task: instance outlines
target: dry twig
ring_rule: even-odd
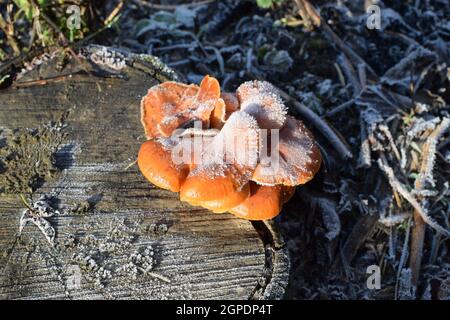
[[[435,162],[436,146],[439,139],[446,131],[450,125],[450,118],[444,118],[440,124],[429,136],[423,147],[422,157],[422,161],[419,175],[415,182],[415,190],[419,191],[424,189],[426,182],[432,180],[433,173],[432,172]],[[414,210],[413,218],[414,222],[411,240],[411,252],[409,264],[412,274],[412,281],[413,285],[417,286],[421,265],[426,223],[422,216],[418,210]]]
[[[388,164],[386,159],[383,153],[378,160],[378,164],[381,170],[385,173],[388,178],[389,183],[393,189],[399,193],[403,198],[409,202],[425,222],[432,228],[448,237],[450,236],[450,231],[445,229],[441,226],[429,216],[410,192],[399,182],[394,173],[392,168]]]
[[[5,33],[7,40],[8,43],[14,52],[14,53],[17,57],[20,53],[20,50],[18,45],[15,39],[14,38],[14,28],[12,23],[5,21],[2,15],[0,13],[0,29]]]
[[[141,0],[132,0],[137,4],[151,9],[160,10],[174,10],[178,7],[181,5],[174,5],[166,4],[168,5],[162,4],[156,4],[149,2]],[[210,4],[216,1],[217,0],[201,0],[203,1],[199,1],[190,3],[183,5],[186,7],[192,7]]]

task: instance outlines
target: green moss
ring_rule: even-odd
[[[53,123],[34,129],[28,129],[5,130],[1,132],[0,165],[0,193],[31,193],[45,181],[54,178],[59,171],[55,164],[55,154],[61,144],[64,137],[61,123],[58,124]]]

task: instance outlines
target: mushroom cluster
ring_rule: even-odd
[[[278,215],[284,203],[288,201],[295,191],[295,186],[308,182],[318,172],[321,162],[321,155],[312,135],[302,122],[287,114],[287,110],[276,90],[270,83],[261,81],[251,81],[241,84],[235,94],[222,92],[218,80],[206,75],[199,85],[187,85],[175,82],[167,82],[151,87],[141,103],[141,120],[148,140],[141,146],[138,157],[138,165],[142,173],[147,179],[158,187],[180,193],[180,199],[192,205],[201,206],[217,213],[229,212],[239,217],[250,220],[261,220],[270,219]]]

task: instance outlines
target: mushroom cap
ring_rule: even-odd
[[[231,193],[224,197],[220,199],[215,200],[198,202],[196,205],[199,205],[216,213],[222,213],[227,211],[243,202],[249,197],[250,193],[250,187],[248,182],[241,189]]]
[[[211,115],[210,122],[211,127],[218,129],[222,128],[224,124],[231,114],[239,109],[239,102],[235,94],[226,92],[222,92],[221,97],[224,102],[224,105],[220,104],[216,106]]]
[[[252,180],[263,185],[273,185],[282,184],[288,186],[294,186],[305,183],[312,179],[319,169],[321,164],[321,153],[315,142],[311,132],[306,128],[302,122],[289,115],[285,124],[279,132],[279,139],[278,143],[274,141],[274,135],[271,136],[271,148],[276,152],[271,154],[272,163],[261,161],[256,168],[252,176]],[[278,159],[275,158],[276,154],[278,150]]]
[[[181,164],[183,163],[189,165],[189,169],[192,169],[203,162],[206,156],[206,152],[210,147],[214,140],[214,137],[218,134],[218,130],[214,129],[209,129],[205,130],[194,128],[189,128],[184,130],[178,135],[172,137],[171,140],[174,141],[174,146],[172,149],[172,156],[174,163]]]
[[[256,95],[269,93],[276,94],[277,92],[276,88],[270,83],[266,81],[252,80],[254,81],[247,81],[243,83],[237,88],[236,93],[238,99],[240,103],[241,103]]]
[[[226,92],[222,92],[221,97],[224,101],[225,103],[227,116],[226,119],[228,118],[230,114],[238,110],[239,108],[239,102],[237,97],[235,93]]]
[[[169,137],[174,130],[184,126],[193,121],[199,120],[203,123],[204,127],[208,127],[211,113],[217,107],[224,105],[224,101],[220,97],[220,85],[216,79],[208,76],[205,76],[200,85],[187,85],[175,82],[165,82],[159,85],[151,87],[146,96],[144,96],[141,102],[141,119],[147,138],[159,137],[160,136]]]
[[[161,188],[175,192],[179,191],[182,184],[186,178],[189,172],[189,169],[187,165],[178,165],[173,162],[170,148],[164,145],[161,140],[155,139],[146,141],[142,144],[138,154],[138,158],[137,162],[140,170],[145,177],[152,183]]]
[[[238,89],[237,87],[236,94],[239,100],[241,110],[246,112],[256,118],[261,128],[268,129],[280,129],[286,120],[287,109],[278,93],[273,85],[266,81],[248,81],[241,84]]]
[[[249,220],[265,220],[274,218],[280,213],[283,204],[287,202],[291,198],[295,191],[295,187],[289,187],[281,185],[271,186],[262,186],[254,182],[250,182],[250,196],[244,201],[237,206],[228,211],[236,216]]]
[[[254,117],[257,121],[261,128],[268,129],[280,129],[284,124],[286,120],[287,110],[285,106],[282,102],[281,98],[274,94],[259,94],[261,95],[254,96],[241,104],[241,110],[246,112]]]
[[[180,199],[192,203],[198,203],[206,201],[217,201],[226,198],[234,193],[238,192],[248,183],[257,164],[259,142],[258,127],[255,120],[247,114],[242,112],[235,112],[230,117],[220,132],[213,139],[203,159],[203,162],[194,168],[189,174],[180,191]]]
[[[142,116],[141,120],[149,140],[142,145],[138,157],[139,168],[147,179],[159,187],[180,193],[180,199],[194,205],[198,205],[215,212],[229,212],[239,217],[250,220],[260,220],[271,219],[280,213],[283,204],[291,198],[295,191],[295,186],[309,181],[319,170],[321,162],[321,155],[311,133],[299,120],[287,115],[287,110],[274,86],[267,82],[257,81],[244,82],[235,93],[221,93],[218,81],[206,75],[199,86],[168,82],[152,87],[141,103]],[[268,130],[267,145],[263,144],[264,132]],[[193,129],[189,124],[200,119],[200,125],[196,121]]]
[[[240,85],[237,90],[237,94],[240,104],[240,110],[244,111],[253,116],[257,121],[261,128],[268,129],[279,129],[285,124],[287,113],[287,109],[274,87],[270,83],[263,81],[248,81]]]
[[[211,164],[207,165],[200,165],[194,168],[189,174],[180,189],[180,200],[196,205],[197,204],[206,201],[214,201],[222,199],[236,192],[239,192],[243,185],[239,183],[239,180],[235,177],[239,174],[232,165],[218,164]]]
[[[263,220],[270,219],[278,215],[281,210],[282,202],[282,196],[281,194],[282,186],[262,186],[252,182],[250,184],[250,196],[244,201],[237,206],[229,210],[229,212],[239,217],[251,220]]]
[[[227,121],[213,141],[208,155],[210,160],[218,162],[223,162],[235,165],[242,173],[252,171],[256,167],[259,155],[259,128],[255,119],[246,113],[241,111],[233,112]]]

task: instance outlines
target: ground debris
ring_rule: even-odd
[[[19,236],[21,235],[23,230],[26,225],[30,222],[37,226],[52,247],[55,243],[55,238],[56,234],[55,230],[51,225],[49,221],[45,219],[51,217],[56,214],[57,216],[59,213],[59,211],[50,206],[49,202],[47,201],[46,197],[42,197],[28,208],[24,210],[21,216],[19,224]]]

